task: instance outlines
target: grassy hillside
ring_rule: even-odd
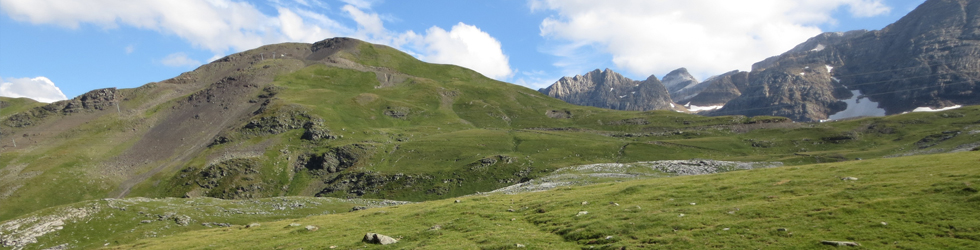
[[[957,153],[783,167],[732,172],[712,175],[676,177],[601,184],[514,195],[475,195],[452,200],[442,200],[268,223],[256,228],[237,227],[199,230],[166,237],[144,239],[128,245],[112,246],[108,249],[322,249],[335,246],[339,249],[378,249],[401,248],[454,249],[466,248],[509,249],[520,244],[533,249],[597,248],[602,249],[637,248],[725,248],[748,249],[769,248],[824,249],[823,240],[856,242],[867,248],[930,249],[977,249],[980,245],[980,203],[978,163],[980,152]],[[399,238],[400,242],[390,246],[367,245],[360,240],[367,231]],[[289,227],[290,223],[317,225],[321,230],[310,231]]]
[[[629,112],[571,105],[523,87],[490,79],[459,66],[428,64],[389,47],[359,42],[313,51],[309,44],[274,44],[227,57],[168,80],[133,89],[91,92],[88,104],[79,99],[38,107],[24,104],[21,116],[0,120],[0,133],[15,135],[17,144],[0,139],[0,220],[8,220],[43,208],[105,197],[209,197],[245,199],[285,196],[359,197],[418,201],[442,199],[488,191],[543,176],[559,168],[583,164],[696,158],[747,161],[778,161],[793,165],[965,150],[980,146],[980,106],[935,113],[920,113],[825,123],[793,123],[778,117],[705,117],[669,111]],[[260,54],[279,53],[278,59],[265,59]]]
[[[159,199],[138,198],[93,200],[39,210],[0,224],[0,246],[12,247],[16,249],[45,249],[57,246],[78,249],[87,249],[132,242],[139,239],[163,237],[183,232],[212,228],[225,228],[252,225],[259,222],[300,218],[317,215],[344,213],[355,207],[369,208],[405,204],[401,202],[377,200],[344,200],[332,198],[298,197],[282,197],[239,201],[203,198],[177,199],[173,198]],[[293,225],[292,227],[305,229],[305,225]]]

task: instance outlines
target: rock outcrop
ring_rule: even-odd
[[[573,104],[613,109],[638,111],[672,109],[672,101],[665,87],[654,75],[643,81],[632,80],[608,69],[601,71],[597,69],[584,75],[577,75],[573,77],[564,77],[552,85],[539,91],[544,94]]]

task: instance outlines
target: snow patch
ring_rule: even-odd
[[[834,67],[829,65],[825,65],[826,68],[828,73],[831,73]]]
[[[724,105],[709,106],[705,106],[689,105],[688,108],[689,111],[694,112],[709,111],[721,109]]]
[[[838,83],[840,83],[840,80],[839,79],[835,77],[831,77],[831,79]]]
[[[805,72],[801,72],[800,74],[801,76],[805,76]]]
[[[934,109],[930,107],[920,107],[913,110],[912,112],[936,112],[949,110],[961,108],[963,106],[961,105],[953,105],[955,106],[946,107],[938,109]]]
[[[670,104],[671,108],[675,108],[675,104],[671,103]]]
[[[628,95],[621,95],[623,96],[618,96],[619,98],[623,98],[627,96]]]
[[[856,117],[869,116],[885,116],[885,110],[879,107],[878,103],[872,101],[866,97],[862,96],[860,90],[852,90],[852,98],[845,100],[841,100],[848,104],[847,105],[846,109],[837,113],[830,115],[827,120],[821,120],[821,122],[826,121],[843,119]]]
[[[613,91],[614,89],[615,88],[610,88],[609,92],[610,91]]]
[[[826,47],[822,44],[818,44],[815,48],[810,51],[821,51],[825,49]]]

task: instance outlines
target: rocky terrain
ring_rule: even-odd
[[[511,194],[549,190],[559,187],[570,186],[579,186],[607,182],[678,176],[712,174],[740,170],[778,167],[784,165],[780,162],[742,162],[707,160],[667,160],[663,161],[638,162],[634,163],[602,163],[568,167],[559,169],[546,176],[492,191],[487,193],[502,193]]]
[[[597,69],[582,75],[577,75],[573,77],[564,77],[549,87],[540,89],[539,92],[549,96],[554,97],[573,104],[620,110],[642,111],[651,110],[668,110],[674,108],[671,98],[663,84],[654,75],[643,81],[636,81],[625,77],[609,69],[601,71]],[[678,80],[673,86],[684,84]],[[678,75],[678,79],[683,78]]]

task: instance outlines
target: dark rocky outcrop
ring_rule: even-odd
[[[317,155],[313,154],[302,157],[299,162],[301,166],[317,174],[336,173],[357,165],[362,161],[374,154],[374,147],[366,144],[351,144],[340,147],[334,148],[325,153]]]
[[[116,97],[117,88],[105,88],[91,91],[69,100],[65,100],[56,102],[13,115],[4,120],[2,124],[12,127],[26,127],[36,125],[44,118],[55,115],[67,115],[77,113],[99,111],[113,109],[117,102]]]
[[[181,184],[175,188],[182,186],[191,190],[200,189],[200,193],[205,196],[226,199],[259,198],[264,197],[263,191],[270,188],[263,182],[259,172],[260,164],[257,158],[238,158],[223,161],[200,168],[194,167],[189,167],[182,170],[177,176],[176,181]],[[186,196],[193,196],[189,194]]]
[[[538,91],[545,94],[573,104],[613,109],[641,111],[671,109],[672,101],[665,87],[654,75],[643,81],[632,80],[608,69],[601,71],[597,69],[584,75],[577,75],[573,77],[564,77],[552,85]]]

